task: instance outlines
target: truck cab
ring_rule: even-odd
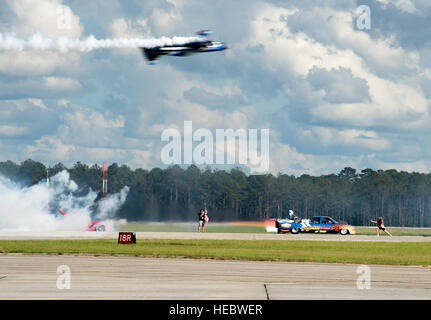
[[[338,224],[339,223],[332,218],[328,216],[314,216],[311,220],[311,224],[319,227],[314,230],[317,230],[328,231],[332,230],[334,225]]]

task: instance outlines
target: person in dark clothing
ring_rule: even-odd
[[[379,217],[377,221],[369,220],[373,223],[377,224],[376,231],[378,237],[379,235],[379,230],[381,230],[390,236],[392,236],[386,229],[384,225],[383,218],[381,217]]]
[[[199,216],[199,220],[198,231],[199,232],[201,231],[201,227],[202,227],[202,232],[204,232],[205,226],[205,211],[202,209],[200,209],[198,216]]]
[[[293,210],[290,210],[288,211],[289,215],[289,219],[292,220],[298,220],[298,217],[295,215]]]

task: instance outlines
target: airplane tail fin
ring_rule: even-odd
[[[212,35],[213,32],[210,30],[201,30],[195,33],[198,35],[201,36],[208,36]]]
[[[147,60],[151,62],[157,59],[159,55],[153,49],[145,48],[141,47],[140,49],[141,49],[143,55]]]

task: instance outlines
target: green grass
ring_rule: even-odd
[[[126,225],[119,225],[115,230],[122,231],[128,231],[132,230],[136,232],[195,232],[197,229],[197,223],[188,222],[190,223],[158,223],[150,222],[152,223],[133,222]],[[232,225],[224,223],[210,223],[205,227],[205,232],[212,233],[266,233],[265,227],[261,226]],[[393,236],[431,236],[431,228],[409,228],[387,227],[387,229]],[[376,232],[374,227],[355,227],[358,235],[371,235],[375,236]],[[382,231],[379,232],[384,235]]]
[[[415,228],[393,227],[386,227],[386,230],[390,232],[393,236],[421,236],[430,237],[431,235],[431,228]],[[356,230],[358,235],[371,235],[375,236],[376,234],[376,228],[374,227],[355,227]],[[384,231],[380,231],[380,235],[384,235]]]
[[[116,227],[116,230],[121,231],[127,231],[132,230],[136,232],[196,232],[198,226],[197,222],[195,223],[153,223],[155,222],[147,223],[143,223],[133,222],[126,225],[120,225]],[[265,227],[261,226],[252,226],[232,225],[221,223],[209,223],[205,228],[205,232],[210,233],[266,233]]]
[[[250,260],[311,262],[334,263],[370,264],[395,265],[410,265],[431,266],[431,242],[373,242],[333,241],[329,242],[323,241],[291,241],[267,240],[263,241],[231,240],[150,240],[137,239],[137,244],[118,244],[115,240],[95,239],[88,240],[0,240],[0,251],[4,253],[14,253],[35,254],[39,253],[58,254],[91,254],[122,255],[161,257],[175,257],[225,259],[237,259]]]

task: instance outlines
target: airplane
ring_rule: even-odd
[[[186,43],[182,45],[176,45],[160,46],[151,48],[147,48],[141,47],[142,52],[144,57],[148,60],[150,65],[155,64],[155,61],[158,60],[159,56],[165,55],[174,56],[188,56],[195,53],[210,52],[220,51],[228,49],[228,48],[225,44],[221,42],[203,39]],[[197,35],[204,36],[208,36],[212,34],[212,32],[208,30],[203,30],[196,33]]]

